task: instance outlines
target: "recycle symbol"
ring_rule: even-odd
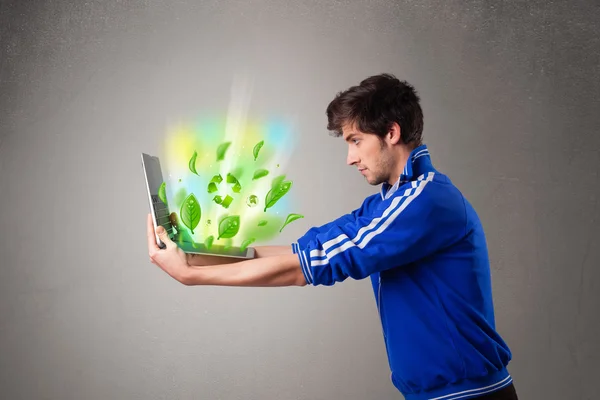
[[[214,175],[208,185],[208,193],[213,193],[218,191],[218,185],[220,185],[223,180],[222,176],[220,174]],[[242,187],[240,183],[236,177],[230,173],[228,173],[226,179],[226,183],[232,185],[232,191],[235,193],[240,193]],[[213,201],[218,204],[227,209],[230,205],[234,198],[227,194],[224,199],[221,195],[214,195]],[[258,204],[258,199],[256,195],[252,195],[248,197],[247,202],[248,206],[252,207]]]

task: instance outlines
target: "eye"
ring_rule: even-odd
[[[353,141],[356,145],[357,144],[361,141],[358,139],[353,139]]]

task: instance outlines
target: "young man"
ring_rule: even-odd
[[[156,246],[152,222],[148,215],[148,242],[151,261],[184,285],[273,286],[333,285],[348,278],[359,279],[370,277],[381,320],[393,384],[407,400],[518,399],[507,367],[512,354],[495,329],[489,261],[484,231],[474,209],[447,177],[434,168],[427,147],[422,143],[423,117],[418,96],[412,86],[386,73],[365,79],[360,84],[338,94],[327,108],[328,129],[343,137],[348,145],[347,163],[357,169],[371,185],[381,185],[381,191],[366,198],[360,208],[320,227],[314,227],[290,246],[258,246],[256,259],[219,265],[219,258],[186,256],[158,227],[158,234],[168,247],[162,251]]]

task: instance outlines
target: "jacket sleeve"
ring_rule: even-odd
[[[326,231],[320,232],[302,245],[297,245],[298,255],[307,283],[314,285],[332,285],[349,277],[356,279],[363,279],[376,272],[409,264],[441,249],[464,237],[466,220],[464,203],[461,194],[456,191],[434,188],[430,178],[412,182],[412,187],[401,193],[397,193],[384,202],[371,213],[360,216],[341,225],[332,226]]]
[[[303,236],[298,239],[296,243],[292,243],[292,249],[293,253],[297,254],[300,247],[304,248],[319,234],[328,232],[334,227],[356,222],[356,219],[364,215],[368,212],[369,206],[375,196],[379,196],[379,194],[367,197],[363,202],[360,207],[340,217],[335,220],[320,226],[310,228]]]

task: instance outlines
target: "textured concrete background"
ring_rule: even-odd
[[[368,281],[349,281],[331,288],[185,288],[148,262],[145,234],[146,199],[141,179],[139,152],[158,153],[168,121],[195,116],[201,109],[227,109],[233,77],[241,72],[253,76],[252,115],[297,114],[298,144],[288,171],[294,178],[296,201],[307,217],[287,227],[275,244],[289,244],[307,229],[353,209],[376,188],[368,186],[354,169],[345,166],[345,144],[327,135],[324,109],[335,93],[374,73],[391,72],[415,84],[422,97],[425,114],[425,138],[436,166],[452,178],[477,208],[488,232],[498,328],[515,354],[510,369],[522,399],[597,399],[600,373],[600,245],[599,211],[600,117],[600,9],[597,2],[369,1],[127,1],[0,1],[0,387],[2,399],[401,399],[391,384],[378,318]]]

